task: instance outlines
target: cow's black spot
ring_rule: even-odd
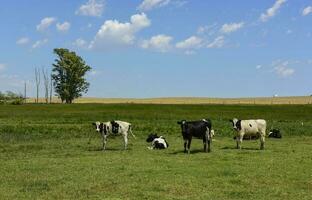
[[[111,121],[112,129],[112,133],[117,134],[119,130],[119,124],[117,122],[113,121]]]
[[[253,125],[249,124],[250,127],[253,127],[251,126]]]

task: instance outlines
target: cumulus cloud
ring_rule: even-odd
[[[102,49],[119,47],[124,46],[128,46],[134,44],[135,40],[135,34],[141,30],[149,26],[150,26],[151,23],[146,14],[142,13],[131,16],[130,22],[126,22],[124,23],[120,22],[117,20],[108,20],[104,22],[100,29],[97,33],[90,45],[89,48],[94,49]]]
[[[84,39],[80,38],[76,39],[73,43],[73,45],[79,48],[87,48],[88,44],[87,43]]]
[[[287,0],[276,0],[276,1],[273,6],[267,9],[266,12],[261,14],[260,19],[262,22],[266,22],[267,21],[271,18],[275,16],[277,12],[286,1]]]
[[[44,40],[39,40],[35,42],[32,46],[33,49],[39,48],[46,44],[48,41],[48,39],[42,39]]]
[[[213,41],[207,45],[207,48],[219,48],[223,47],[225,42],[224,41],[224,37],[222,36],[218,36],[218,37],[213,40],[215,41]]]
[[[276,61],[272,63],[274,64],[273,65],[275,73],[280,77],[285,78],[292,76],[295,72],[295,70],[293,68],[289,67],[290,63],[289,61]]]
[[[16,44],[21,45],[25,45],[29,43],[30,41],[30,39],[26,37],[23,37],[19,39],[16,41]]]
[[[87,16],[100,17],[102,14],[104,10],[105,4],[103,0],[89,0],[88,2],[80,6],[78,10],[75,13],[75,14],[80,15]]]
[[[69,22],[65,21],[64,23],[58,23],[57,22],[56,27],[59,32],[66,32],[70,29],[71,25]]]
[[[302,12],[302,16],[304,16],[309,15],[312,11],[312,6],[307,6],[309,7],[304,8]]]
[[[171,49],[171,45],[170,42],[171,42],[173,38],[170,36],[160,34],[152,37],[148,40],[144,40],[141,45],[141,48],[146,49],[152,49],[161,52],[166,52],[170,50]]]
[[[181,49],[193,49],[202,47],[203,43],[203,40],[201,38],[194,36],[192,36],[187,39],[183,41],[179,42],[176,44],[176,48]]]
[[[227,34],[233,32],[234,32],[242,28],[243,28],[244,24],[244,22],[239,22],[241,23],[235,23],[225,24],[221,27],[220,32]]]
[[[169,4],[170,0],[145,0],[138,6],[138,10],[143,11],[147,11],[152,10],[152,9],[161,7],[166,5]]]
[[[38,23],[37,27],[36,25],[37,31],[43,32],[44,31],[51,25],[56,21],[56,18],[52,17],[47,17],[43,19],[42,19],[40,23],[39,25]]]

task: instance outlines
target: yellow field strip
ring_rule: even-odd
[[[264,105],[277,104],[312,104],[312,96],[299,96],[297,97],[267,97],[245,98],[202,98],[198,97],[198,98],[194,97],[162,98],[147,98],[143,99],[129,98],[98,98],[86,97],[80,98],[75,100],[74,103],[92,103],[115,104],[123,103],[144,104],[260,104]],[[26,102],[29,103],[35,103],[35,98],[28,98]],[[54,97],[52,100],[53,103],[61,103],[60,99]],[[44,98],[40,98],[38,103],[45,103]]]

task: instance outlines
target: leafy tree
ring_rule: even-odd
[[[71,103],[74,99],[82,96],[82,93],[86,93],[90,84],[86,81],[85,76],[87,72],[91,70],[91,67],[87,65],[83,59],[74,52],[69,51],[68,49],[61,48],[57,48],[53,50],[57,57],[53,65],[52,74],[53,84],[55,89],[55,93],[61,98],[62,102]]]

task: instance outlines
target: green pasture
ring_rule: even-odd
[[[276,105],[272,106],[244,105],[166,105],[110,104],[38,105],[27,104],[19,106],[7,105],[0,105],[0,199],[222,199],[312,199],[312,105]],[[280,128],[283,140],[267,138],[264,152],[259,150],[259,140],[243,141],[243,150],[237,150],[229,120],[234,117],[243,119],[256,118],[263,118],[267,120],[268,128]],[[193,120],[207,118],[212,120],[216,136],[212,142],[212,153],[203,153],[202,140],[193,140],[190,155],[184,154],[180,129],[176,122],[182,119]],[[91,126],[92,121],[106,121],[116,119],[132,122],[136,139],[129,136],[129,149],[124,151],[121,137],[109,137],[106,152],[101,151],[101,142],[100,137]],[[169,150],[147,150],[146,137],[150,132],[155,132],[166,137],[169,143]],[[90,136],[92,137],[91,143],[87,144]]]

